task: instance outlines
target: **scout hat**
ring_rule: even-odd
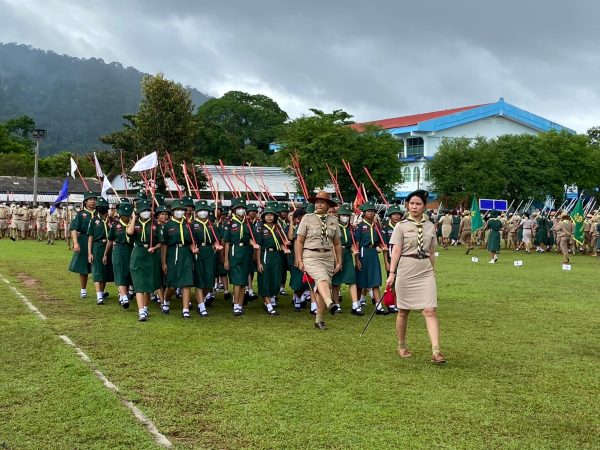
[[[100,195],[101,194],[92,191],[88,191],[84,193],[84,196],[83,201],[85,201],[91,198],[95,198],[97,199]]]
[[[194,201],[192,197],[190,196],[183,196],[181,199],[181,201],[184,207],[194,207]]]
[[[207,204],[209,203],[205,200],[199,200],[195,205],[195,210],[196,212],[201,211],[210,211],[211,209],[210,205]]]
[[[465,210],[463,213],[463,216],[466,217],[471,215],[469,210]]]
[[[247,206],[247,210],[248,212],[253,211],[257,211],[258,213],[258,205],[254,203],[248,203]]]
[[[337,212],[337,215],[346,215],[350,216],[352,213],[352,211],[349,205],[347,204],[341,204]]]
[[[146,200],[138,199],[137,203],[136,204],[136,209],[138,213],[140,213],[144,211],[151,210],[151,202],[150,202]]]
[[[165,203],[165,198],[164,194],[160,193],[155,193],[154,196],[158,205],[164,205]]]
[[[497,218],[499,216],[499,212],[496,210],[491,210],[489,214],[491,218]]]
[[[121,216],[131,216],[133,211],[133,208],[131,204],[122,202],[118,205],[117,209],[117,213]]]
[[[242,198],[233,198],[231,201],[231,209],[242,208],[247,209],[247,205],[245,200]]]
[[[387,216],[391,216],[393,214],[402,214],[403,212],[402,208],[401,206],[396,204],[392,204],[388,209],[386,214]]]
[[[186,209],[186,205],[185,205],[183,200],[177,199],[178,200],[174,200],[171,205],[171,210],[181,209],[185,210]]]
[[[313,204],[318,200],[324,200],[329,203],[330,206],[335,206],[338,204],[332,200],[330,194],[325,191],[320,191],[314,196],[309,198],[308,201],[312,204]]]
[[[279,202],[279,212],[289,212],[289,206],[287,202]]]
[[[130,200],[128,200],[130,199],[125,197],[121,199],[121,203],[131,204]]]
[[[261,214],[261,218],[264,218],[264,215],[269,214],[273,214],[276,218],[278,215],[278,209],[270,205],[267,205]]]
[[[103,197],[98,197],[97,200],[96,207],[104,207],[102,206],[108,207],[109,205],[107,200]]]
[[[159,205],[155,210],[155,215],[157,215],[164,212],[169,214],[170,215],[171,215],[171,211],[164,205]]]
[[[568,212],[567,211],[563,211],[561,215],[562,218],[566,218],[570,217]]]
[[[140,189],[136,194],[134,201],[139,200],[147,200],[147,195],[145,191],[146,190]]]
[[[365,212],[369,210],[373,210],[376,211],[376,209],[377,209],[373,203],[369,201],[361,205],[359,209],[363,212]]]

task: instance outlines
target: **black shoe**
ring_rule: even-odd
[[[388,310],[384,309],[377,309],[376,312],[377,315],[388,315],[391,313]]]
[[[258,297],[259,296],[255,293],[253,293],[249,295],[249,300],[252,301],[256,300]]]
[[[274,309],[269,312],[266,312],[270,315],[273,316],[277,316],[279,315],[278,311],[277,311]]]
[[[103,292],[103,298],[108,298],[110,295],[108,292]]]
[[[215,298],[211,293],[211,295],[206,297],[205,302],[206,306],[212,306],[212,304],[215,300]]]
[[[311,310],[310,313],[312,315],[316,315],[316,310]]]
[[[468,255],[471,249],[472,248],[468,248],[466,252],[467,256]]]
[[[190,319],[191,317],[189,311],[187,311],[182,313],[182,318],[185,319]]]
[[[231,292],[225,292],[224,297],[225,300],[231,300],[232,296]]]
[[[126,301],[122,302],[122,307],[125,309],[129,309],[130,303],[129,305],[129,301]]]
[[[299,305],[294,305],[294,311],[298,313],[300,313],[302,310],[301,306]]]
[[[354,309],[351,310],[351,314],[354,315],[359,316],[363,316],[365,314],[361,307]]]
[[[243,314],[243,310],[239,309],[234,309],[233,311],[233,315],[236,316],[242,316]]]
[[[314,327],[320,330],[327,330],[326,324],[323,322],[316,322]]]
[[[170,308],[165,309],[163,306],[161,309],[161,313],[167,315],[171,314],[170,313]]]
[[[398,309],[396,306],[389,306],[388,308],[388,312],[391,313],[398,313],[399,310]]]
[[[334,315],[339,308],[339,305],[332,303],[329,308],[329,311],[331,315]]]

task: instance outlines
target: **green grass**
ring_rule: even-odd
[[[343,314],[327,319],[328,332],[314,330],[309,312],[294,313],[288,298],[281,297],[280,317],[268,317],[257,302],[250,304],[246,315],[236,319],[220,297],[207,319],[182,320],[179,316],[179,302],[174,302],[171,316],[161,316],[154,304],[148,323],[138,323],[135,307],[126,312],[116,305],[114,286],[107,306],[96,307],[91,282],[87,301],[78,298],[78,277],[66,271],[70,255],[62,245],[50,247],[34,242],[0,241],[0,273],[21,285],[21,289],[49,319],[42,323],[3,287],[0,333],[3,339],[1,376],[0,439],[10,448],[44,448],[50,440],[56,448],[114,447],[152,447],[152,440],[112,393],[108,392],[83,363],[53,335],[66,334],[89,355],[100,370],[159,427],[178,448],[365,448],[599,448],[600,414],[598,380],[600,376],[600,296],[598,292],[598,260],[588,256],[572,257],[573,271],[561,271],[560,255],[502,252],[498,265],[489,265],[487,252],[477,250],[480,262],[476,264],[460,249],[440,250],[437,268],[442,349],[450,361],[444,367],[429,364],[430,350],[423,319],[416,313],[411,314],[408,339],[414,358],[401,361],[395,354],[394,317],[375,316],[364,338],[358,339],[367,317],[351,317],[347,298]],[[513,259],[523,259],[524,267],[514,268]]]

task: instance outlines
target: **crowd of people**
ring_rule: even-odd
[[[8,204],[4,202],[0,204],[0,239],[5,238],[9,238],[14,241],[18,240],[35,239],[46,242],[49,245],[54,245],[54,240],[66,240],[68,246],[71,247],[69,227],[71,221],[77,211],[81,209],[80,206],[64,205],[52,210],[48,205],[40,205],[36,207],[25,202],[21,203],[12,202]]]

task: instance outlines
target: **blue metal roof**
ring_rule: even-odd
[[[543,132],[552,130],[565,131],[573,134],[577,133],[573,130],[505,102],[501,97],[498,102],[484,105],[475,108],[424,121],[414,125],[404,127],[388,129],[391,134],[401,134],[413,132],[434,132],[439,131],[491,117],[498,116],[502,116],[520,123],[533,129]]]

